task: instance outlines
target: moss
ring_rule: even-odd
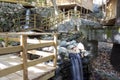
[[[3,41],[5,40],[2,38],[0,38],[0,42]]]

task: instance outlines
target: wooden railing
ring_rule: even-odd
[[[42,23],[41,24],[44,28],[45,26],[47,30],[48,29],[58,24],[59,23],[61,23],[65,21],[63,20],[68,20],[73,17],[77,18],[81,18],[93,21],[95,21],[99,22],[99,21],[96,17],[92,16],[89,14],[85,14],[79,11],[70,10],[65,12],[59,13],[59,15],[52,17],[50,17],[42,19],[42,22],[41,20]]]
[[[53,33],[0,33],[0,37],[4,39],[6,43],[6,47],[0,48],[0,55],[4,54],[4,55],[9,53],[10,54],[17,52],[21,52],[22,54],[22,59],[23,59],[21,64],[20,64],[10,67],[4,69],[0,69],[0,77],[6,76],[7,75],[18,71],[23,70],[23,80],[28,80],[28,68],[37,64],[48,61],[49,60],[53,60],[53,67],[56,67],[57,53],[57,34]],[[47,46],[54,46],[54,52],[50,54],[52,54],[53,55],[49,55],[45,57],[29,61],[27,59],[27,53],[30,49],[31,50],[39,48],[44,47]],[[28,41],[32,39],[29,39],[26,37],[30,36],[32,35],[36,36],[37,35],[53,35],[54,39],[52,40],[47,41],[45,40],[46,41],[42,40],[36,40]],[[9,40],[15,41],[19,42],[20,40],[20,45],[16,46],[7,47],[7,44]],[[13,36],[16,37],[14,36],[18,36],[21,38],[13,38]],[[32,43],[34,42],[38,42],[36,44]]]
[[[58,24],[63,22],[65,20],[69,19],[74,16],[75,17],[80,18],[80,11],[68,10],[70,11],[64,12],[59,13],[59,15],[52,17],[42,19],[41,23],[42,21],[42,24],[41,25],[45,27],[47,28],[45,29],[48,29]]]
[[[41,17],[37,14],[33,14],[29,16],[31,18],[28,20],[30,24],[28,26],[30,27],[26,29],[21,26],[25,26],[25,21],[26,23],[25,17],[27,16],[18,17],[20,18],[15,19],[15,22],[16,25],[13,27],[16,28],[19,26],[19,30],[21,31],[28,30],[34,30],[43,31],[48,30],[52,27],[58,24],[62,23],[66,20],[68,20],[73,17],[77,18],[81,18],[93,21],[99,21],[97,18],[88,14],[85,14],[77,10],[78,11],[70,10],[68,11],[59,13],[57,16],[45,17],[41,18],[43,17]],[[18,21],[18,24],[16,24],[17,23]]]
[[[17,16],[19,17],[15,19],[14,22],[14,29],[17,31],[21,31],[30,30],[36,30],[40,31],[45,30],[43,26],[42,28],[41,21],[41,17],[37,14],[32,14],[30,15],[29,16],[29,20],[26,20],[26,16]],[[26,24],[26,22],[30,22],[28,23],[30,24],[26,25],[30,27],[26,29],[24,28]],[[16,30],[16,29],[17,29],[18,30]]]

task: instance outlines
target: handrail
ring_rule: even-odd
[[[14,25],[14,28],[16,28],[19,27],[19,31],[24,31],[25,29],[22,28],[23,28],[26,22],[26,21],[29,21],[30,24],[28,26],[30,26],[30,28],[34,28],[34,29],[37,29],[38,28],[39,29],[43,28],[40,26],[41,25],[40,19],[42,18],[38,14],[30,14],[30,17],[29,20],[24,19],[26,18],[26,16],[22,16],[15,19],[14,20],[15,23],[14,23],[15,25]],[[37,25],[39,25],[38,27]],[[17,22],[19,22],[17,23]],[[18,25],[19,25],[19,26]],[[22,25],[23,25],[23,26]],[[31,25],[31,26],[30,25]],[[21,26],[22,26],[22,27]],[[21,27],[21,28],[20,28]]]
[[[12,54],[14,52],[21,52],[22,54],[23,62],[20,64],[10,67],[3,69],[0,70],[0,77],[13,73],[20,70],[23,70],[23,80],[28,80],[28,68],[31,66],[33,66],[40,63],[45,62],[49,60],[53,60],[53,67],[56,67],[57,55],[57,34],[55,33],[32,33],[30,34],[26,33],[22,32],[24,33],[20,32],[22,33],[12,33],[8,34],[4,33],[0,33],[0,37],[1,36],[5,38],[8,38],[4,40],[8,40],[4,42],[6,42],[7,45],[7,43],[10,36],[11,39],[12,34],[16,34],[14,36],[16,35],[20,36],[19,38],[20,44],[19,46],[15,46],[7,47],[8,46],[1,48],[0,49],[0,54],[5,54],[7,53]],[[44,47],[46,46],[54,46],[54,50],[53,55],[51,55],[38,59],[31,61],[28,62],[27,59],[27,51],[31,50],[32,49],[43,47]],[[43,41],[39,43],[35,44],[28,44],[28,40],[30,39],[27,39],[27,36],[32,35],[45,35],[47,34],[52,35],[54,38],[51,42],[47,41],[49,42],[45,41],[45,42]]]
[[[51,17],[45,18],[41,21],[43,22],[42,25],[47,26],[49,30],[50,27],[52,27],[57,24],[61,22],[66,19],[69,19],[74,16],[74,17],[86,19],[94,21],[98,21],[96,17],[95,19],[95,17],[88,14],[81,13],[80,11],[68,10],[70,11],[66,11],[64,14],[63,12],[58,15],[54,17]]]
[[[74,10],[70,10],[64,13],[63,12],[58,15],[54,17],[45,18],[41,21],[43,22],[42,25],[48,26],[48,28],[52,27],[52,26],[56,25],[56,24],[61,22],[67,18],[69,19],[72,15],[77,16],[75,17],[80,17],[80,12],[78,11],[75,12]],[[75,15],[73,14],[76,13]]]
[[[64,20],[69,19],[73,17],[86,19],[94,21],[98,21],[98,19],[93,16],[92,16],[89,14],[85,14],[77,10],[76,11],[74,10],[70,10],[68,11],[59,13],[57,16],[45,17],[41,18],[38,14],[32,14],[30,15],[30,19],[28,20],[30,24],[31,25],[29,29],[33,28],[34,29],[40,29],[41,31],[44,30],[42,31],[47,30],[48,30],[52,27],[58,24],[58,23],[62,23]],[[20,18],[15,19],[15,21],[20,21],[19,25],[23,24],[24,26],[25,24],[25,20],[26,22],[25,16]],[[24,30],[23,28],[22,31]],[[17,28],[17,25],[16,26]]]

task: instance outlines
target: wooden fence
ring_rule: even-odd
[[[30,20],[28,20],[29,22],[29,26],[28,24],[29,28],[26,29],[22,28],[19,27],[23,25],[24,26],[26,21],[25,18],[25,16],[21,16],[21,17],[15,19],[15,24],[14,28],[18,28],[17,29],[19,28],[20,31],[29,30],[33,30],[42,31],[51,30],[49,29],[58,24],[60,24],[64,22],[64,21],[70,19],[72,17],[81,18],[90,20],[95,21],[99,21],[97,18],[86,13],[87,14],[85,14],[80,11],[76,10],[77,11],[71,10],[68,11],[59,13],[60,14],[56,16],[46,17],[41,18],[38,14],[31,14],[30,16]],[[17,23],[19,24],[16,24]]]
[[[23,70],[23,80],[28,80],[28,68],[37,64],[48,61],[49,60],[53,60],[53,67],[56,67],[57,53],[57,34],[53,33],[0,33],[0,36],[2,39],[3,37],[6,43],[6,47],[1,48],[0,49],[0,55],[5,54],[9,54],[7,53],[11,54],[17,52],[21,52],[23,61],[21,64],[13,66],[14,67],[10,67],[0,70],[0,77],[6,76],[7,75],[18,71]],[[29,61],[28,63],[27,58],[27,52],[31,50],[43,47],[47,47],[45,46],[54,46],[54,52],[50,54],[52,54],[53,55],[49,55],[45,57]],[[55,38],[52,40],[36,40],[26,38],[29,36],[33,35],[31,36],[42,35],[51,35]],[[15,41],[19,42],[20,40],[20,45],[16,46],[7,47],[8,46],[7,44],[9,40]],[[19,38],[13,38],[13,36],[19,36]],[[37,42],[38,43],[33,43],[33,42]],[[31,40],[33,41],[30,41]]]

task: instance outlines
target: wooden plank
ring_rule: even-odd
[[[0,80],[9,80],[9,78],[5,77],[0,77]]]
[[[19,52],[22,51],[22,46],[12,46],[12,47],[0,48],[0,54],[4,54],[9,53]]]
[[[53,42],[53,40],[44,40],[32,39],[27,39],[27,43],[36,44],[44,43]]]
[[[49,35],[60,34],[58,33],[42,33],[30,32],[9,32],[9,33],[7,32],[6,34],[6,32],[2,32],[1,34],[0,32],[0,36],[5,36],[7,33],[9,34],[8,35],[8,36],[12,35],[16,36],[14,35]]]
[[[35,44],[40,43],[49,42],[53,42],[53,40],[43,40],[31,39],[27,39],[27,43],[34,43],[32,44],[37,43]],[[10,38],[9,36],[8,41],[11,41],[20,42],[20,39],[18,38]],[[3,38],[4,40],[6,39],[4,38]]]
[[[23,77],[20,75],[16,73],[11,73],[13,74],[10,74],[6,76],[4,76],[10,80],[23,80]],[[22,74],[22,73],[21,72],[21,74]]]
[[[14,38],[8,37],[8,41],[11,41],[20,42],[20,40],[21,39],[17,38],[12,37]],[[3,37],[4,36],[0,36],[2,38],[5,40],[6,40],[5,36]]]
[[[50,66],[51,65],[47,65],[43,63],[39,64],[38,64],[34,66],[28,68],[29,74],[29,79],[34,80],[34,79],[38,80],[43,77],[49,74],[54,71],[55,71],[56,67]]]
[[[18,65],[22,63],[20,56],[19,58],[17,54],[8,54],[6,55],[1,55],[0,58],[0,70],[4,69],[15,66],[16,65]],[[18,72],[7,74],[9,75],[5,75],[4,77],[9,79],[10,80],[14,80],[12,79],[17,80],[23,80],[22,77],[22,73],[23,75],[22,71],[16,71]],[[16,73],[21,72],[21,75]],[[0,76],[0,80],[3,80],[5,79],[2,79]]]
[[[58,35],[54,34],[54,57],[53,61],[54,63],[54,67],[56,67],[57,63],[57,36]]]
[[[20,39],[18,38],[8,38],[9,42],[10,41],[20,42]]]
[[[42,60],[44,59],[45,62],[47,59],[50,59],[46,57],[46,59],[44,58],[43,59],[39,59],[40,61],[37,61],[37,60],[33,60],[33,61],[37,61],[37,63],[34,64],[34,62],[33,63],[34,66],[32,66],[32,68],[28,66],[27,67],[29,67],[28,69],[28,72],[29,73],[28,76],[29,76],[29,78],[31,80],[33,79],[34,80],[34,78],[40,78],[40,80],[41,80],[41,77],[47,76],[45,76],[51,73],[51,71],[54,71],[56,68],[51,65],[51,66],[50,65],[45,65],[45,64],[37,64],[37,63],[41,63],[42,61],[41,61]],[[21,63],[20,58],[18,56],[15,57],[15,56],[12,57],[11,58],[9,57],[10,55],[13,55],[13,54],[9,54],[9,56],[7,55],[4,56],[4,58],[9,58],[9,59],[5,59],[6,61],[4,61],[8,63],[11,62],[11,63],[15,63],[15,64],[7,64],[7,66],[11,66],[11,65],[13,66],[17,64],[15,62],[17,61],[19,65],[20,64],[21,65],[21,71],[17,71],[16,68],[12,67],[12,70],[16,70],[17,72],[14,73],[14,74],[10,74],[5,76],[3,76],[7,78],[8,76],[9,80],[22,80],[23,75],[22,75],[22,66],[24,65],[19,63]],[[17,79],[11,79],[12,77],[17,77],[17,75],[18,75],[18,78]],[[53,59],[54,56],[53,55],[51,55],[51,59]],[[2,61],[3,59],[0,58],[1,59],[0,62],[4,62]],[[0,71],[1,72],[0,75],[3,74],[1,71]],[[10,59],[13,58],[13,60],[10,60]],[[5,57],[5,56],[7,56],[7,57]],[[35,64],[37,64],[36,66]],[[19,76],[21,76],[20,78]],[[48,77],[50,77],[49,75]],[[1,63],[4,64],[4,63]],[[7,60],[9,60],[7,61]],[[6,63],[5,64],[6,65]],[[16,74],[18,74],[16,75]],[[43,78],[43,79],[45,79]],[[1,56],[0,57],[1,57]],[[13,57],[14,57],[14,58]],[[17,57],[18,57],[18,58]],[[15,60],[16,59],[16,60]],[[31,69],[30,69],[31,68]],[[5,71],[6,72],[6,71]],[[8,71],[7,71],[8,72]],[[39,80],[39,79],[38,80]]]
[[[45,75],[38,80],[47,80],[55,75],[55,72],[50,72],[49,74]]]
[[[43,57],[50,56],[48,55],[53,55],[53,53],[42,51],[35,50],[32,50],[28,51],[28,53],[33,54],[39,55]]]
[[[32,67],[31,67],[27,70],[29,70],[29,75],[28,75],[30,80],[44,80],[48,79],[53,76],[54,76],[54,72],[56,68],[54,67],[43,64],[39,64],[37,65],[36,65]],[[23,74],[22,76],[22,71],[18,71],[20,72],[13,73],[6,76],[5,75],[4,78],[1,78],[0,79],[1,80],[5,80],[3,79],[5,78],[9,78],[9,80],[22,80]],[[6,79],[6,80],[7,80],[8,79]]]
[[[27,63],[27,36],[26,35],[22,35],[20,39],[22,40],[20,40],[21,42],[20,43],[22,47],[23,51],[20,53],[22,53],[23,63],[23,78],[24,80],[28,80],[28,76]]]
[[[52,42],[48,42],[50,43],[46,43],[34,44],[29,44],[27,47],[28,50],[32,49],[36,49],[37,48],[49,46],[53,46],[55,44]]]
[[[6,55],[1,55],[0,58],[0,69],[3,69],[14,66],[15,65],[21,64],[22,62],[20,57],[17,56],[19,55],[13,54],[8,54]]]
[[[55,57],[52,55],[38,59],[33,60],[28,62],[28,67],[33,66],[40,63],[50,60],[51,60]]]
[[[41,32],[43,32],[44,29],[40,28],[27,28],[29,29],[24,29],[21,31],[27,31],[25,32],[29,31],[34,30]]]
[[[0,77],[13,73],[17,71],[22,70],[22,68],[23,64],[18,64],[20,65],[16,65],[5,69],[0,70]]]
[[[5,47],[8,47],[8,35],[6,33],[5,40]]]
[[[32,49],[41,47],[50,46],[56,45],[56,42],[51,41],[47,42],[49,41],[41,41],[44,43],[36,44],[31,44],[27,45],[27,35],[26,34],[21,36],[21,41],[20,39],[21,43],[21,46],[17,46],[11,47],[1,48],[0,51],[3,51],[1,52],[0,53],[0,54],[4,54],[10,52],[10,53],[15,52],[23,51],[22,55],[23,59],[23,64],[16,65],[8,68],[6,68],[2,70],[0,70],[0,76],[3,76],[8,74],[13,73],[15,72],[23,69],[23,74],[24,80],[28,80],[28,72],[27,68],[31,66],[33,66],[40,63],[45,62],[49,60],[52,60],[55,56],[53,54],[49,55],[46,55],[45,57],[31,61],[30,60],[27,64],[27,49]],[[46,77],[42,79],[45,79],[49,77],[49,76]],[[56,39],[53,40],[56,41]]]
[[[54,70],[53,72],[47,73],[46,75],[42,76],[39,77],[41,78],[32,79],[35,80],[47,80],[55,75],[55,74]]]

